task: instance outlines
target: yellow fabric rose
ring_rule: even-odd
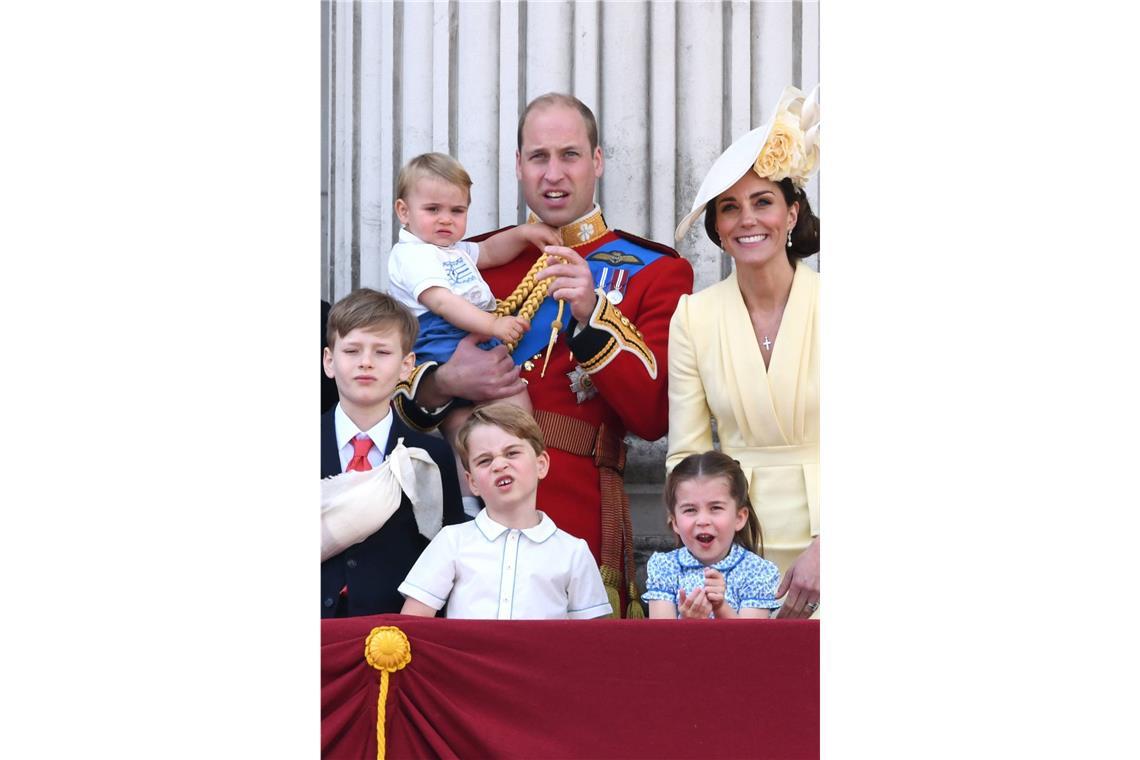
[[[815,155],[806,155],[804,148],[804,135],[794,115],[788,112],[781,112],[776,118],[767,139],[754,164],[754,171],[761,177],[777,182],[790,177],[799,188],[803,185],[814,168],[817,159]]]
[[[782,113],[777,116],[769,135],[754,164],[754,168],[758,175],[777,182],[789,176],[798,165],[799,146],[802,142],[802,135],[797,125],[787,118],[787,114]]]

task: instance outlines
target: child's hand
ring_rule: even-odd
[[[680,602],[678,610],[683,618],[702,619],[708,618],[712,612],[712,607],[703,588],[696,588],[691,595],[687,595],[684,589],[680,589]]]
[[[561,235],[556,229],[544,223],[535,223],[531,224],[525,224],[520,226],[522,237],[530,244],[536,247],[541,251],[545,246],[549,245],[562,246],[563,242]]]
[[[493,326],[493,336],[506,343],[510,343],[517,342],[526,332],[529,328],[530,324],[528,320],[513,316],[500,316],[495,319]]]
[[[704,586],[705,594],[714,613],[719,609],[724,601],[726,586],[724,575],[715,569],[707,566],[704,571]]]

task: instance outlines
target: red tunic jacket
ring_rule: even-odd
[[[615,270],[631,259],[653,260],[620,284],[624,291],[618,305],[600,297],[588,325],[573,338],[575,324],[567,310],[564,317],[570,327],[561,333],[551,354],[545,377],[541,377],[544,350],[527,358],[517,356],[538,418],[541,412],[551,412],[587,423],[592,428],[605,430],[605,436],[620,442],[628,431],[648,441],[662,437],[668,431],[667,352],[669,323],[681,294],[692,293],[693,267],[672,249],[619,231],[606,229],[599,213],[562,229],[565,243],[597,267],[601,263],[611,264],[605,288],[612,288]],[[551,460],[550,473],[539,485],[536,504],[562,529],[587,541],[598,563],[606,565],[602,543],[602,474],[595,455],[566,451],[553,440],[548,425],[543,424]],[[512,292],[540,254],[533,248],[504,265],[481,271],[496,297],[501,299]],[[402,398],[397,406],[410,423],[423,427],[439,422]],[[610,550],[631,557],[630,536],[621,547]],[[624,600],[633,579],[627,576],[619,585]],[[536,323],[531,328],[549,336],[549,324]],[[617,569],[626,576],[632,569],[623,561]],[[624,523],[628,525],[628,502],[624,497]],[[409,389],[412,393],[421,373],[417,372]],[[588,235],[579,227],[592,222]]]

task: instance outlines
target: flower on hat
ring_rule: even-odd
[[[714,162],[699,187],[690,210],[680,221],[675,231],[675,240],[680,241],[694,222],[704,213],[708,204],[751,170],[761,177],[776,182],[789,178],[798,190],[803,190],[818,166],[820,140],[818,86],[806,97],[797,87],[788,86],[784,90],[768,122],[735,140]]]
[[[754,163],[753,170],[761,177],[777,182],[790,177],[796,187],[802,189],[806,184],[815,164],[817,154],[814,150],[810,156],[805,147],[805,136],[798,117],[786,110],[776,114],[771,130]]]

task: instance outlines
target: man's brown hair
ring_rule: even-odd
[[[590,145],[590,150],[592,154],[599,145],[598,127],[596,119],[591,109],[573,95],[555,92],[550,92],[535,98],[527,105],[518,122],[517,135],[517,148],[521,152],[523,141],[523,129],[530,113],[534,110],[559,105],[577,110],[583,119]]]
[[[369,331],[395,329],[400,336],[402,351],[406,354],[411,351],[419,330],[419,323],[411,311],[388,295],[369,288],[360,288],[341,299],[330,309],[326,330],[326,340],[330,351],[334,349],[336,338],[345,336],[354,329],[362,328]]]
[[[479,425],[486,425],[496,427],[530,444],[537,456],[546,450],[541,430],[531,414],[514,404],[506,402],[499,402],[476,407],[460,428],[456,436],[456,451],[465,469],[470,472],[467,443],[472,430]]]

